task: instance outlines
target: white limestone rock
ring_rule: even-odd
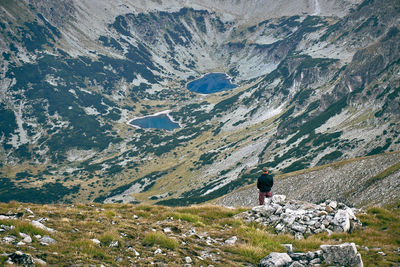
[[[285,266],[289,265],[292,261],[291,257],[286,253],[282,253],[272,252],[258,263],[258,267],[276,267]]]
[[[322,256],[324,260],[327,264],[334,264],[344,266],[352,266],[363,267],[363,263],[360,255],[357,251],[357,249],[354,243],[345,243],[338,245],[321,245],[322,252]]]

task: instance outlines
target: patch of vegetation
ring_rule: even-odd
[[[289,166],[281,170],[283,174],[284,173],[288,173],[299,170],[304,169],[308,167],[309,167],[309,160],[307,159],[302,159],[294,162]]]
[[[16,228],[12,229],[11,233],[16,236],[19,236],[20,233],[22,233],[30,235],[30,236],[39,235],[43,236],[49,234],[44,230],[34,226],[29,222],[25,221],[12,221],[10,225],[12,225]]]
[[[205,153],[200,156],[199,161],[195,162],[194,165],[198,165],[202,166],[206,165],[213,164],[216,158],[218,157],[219,153],[217,152],[207,152],[209,153]]]
[[[367,6],[372,4],[373,2],[374,4],[374,0],[364,0],[359,6],[358,4],[357,11],[358,11]]]
[[[321,158],[317,164],[318,165],[322,165],[333,161],[336,160],[342,156],[344,154],[340,151],[334,151],[330,153],[325,155]]]
[[[111,47],[117,50],[122,51],[123,51],[123,49],[119,42],[118,42],[113,38],[112,37],[100,36],[99,39],[103,44],[104,46]]]
[[[15,201],[37,203],[53,203],[62,201],[65,196],[78,192],[80,185],[72,186],[74,187],[69,188],[58,182],[54,183],[47,183],[40,187],[24,188],[19,186],[12,182],[7,178],[0,178],[0,202],[6,202]]]
[[[177,220],[182,220],[187,222],[196,223],[200,221],[200,217],[194,214],[188,213],[175,212],[167,215],[169,216],[167,217],[172,217]]]
[[[16,119],[15,115],[13,111],[9,109],[7,109],[3,103],[0,103],[0,136],[5,136],[6,140],[10,138],[12,133],[19,127],[16,123]],[[5,149],[9,145],[5,144],[8,142],[2,142]]]
[[[170,238],[164,234],[163,233],[155,232],[154,233],[150,233],[146,234],[142,242],[143,245],[146,246],[151,246],[158,245],[161,247],[173,250],[175,250],[178,246],[179,245],[175,239]]]
[[[389,147],[392,143],[392,139],[391,138],[387,138],[386,141],[385,145],[381,146],[378,146],[371,150],[367,155],[367,156],[379,154],[385,152]]]

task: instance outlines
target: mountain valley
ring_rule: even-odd
[[[162,0],[157,1],[25,0],[21,1],[0,1],[0,140],[0,202],[8,202],[13,200],[38,203],[64,203],[111,202],[181,205],[205,202],[224,195],[242,186],[254,183],[260,167],[268,167],[276,174],[283,174],[354,158],[400,151],[400,3],[396,1],[357,0],[247,1],[196,1]],[[227,73],[237,88],[205,95],[187,90],[188,83],[206,74]],[[160,113],[165,112],[182,127],[169,131],[158,129],[140,129],[128,124],[132,119]]]

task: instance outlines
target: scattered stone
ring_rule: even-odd
[[[48,264],[43,260],[38,258],[34,258],[34,262],[38,265],[42,266],[46,266]]]
[[[289,265],[292,261],[291,257],[286,253],[281,253],[273,252],[268,255],[268,256],[264,258],[258,263],[258,267],[276,267]]]
[[[288,253],[292,253],[293,251],[293,245],[291,244],[283,244],[283,245],[285,248],[287,252]]]
[[[101,245],[101,241],[97,239],[91,239],[92,242],[97,245]]]
[[[377,253],[382,256],[386,256],[386,254],[384,252],[381,251],[377,252]]]
[[[137,215],[133,215],[133,219],[138,219],[139,217]]]
[[[3,241],[8,244],[11,244],[16,242],[16,238],[13,236],[7,236],[3,238]]]
[[[330,207],[334,210],[337,208],[338,204],[336,201],[333,201],[329,202],[328,206]]]
[[[285,253],[278,253],[274,252],[270,254],[259,262],[258,266],[283,266],[296,267],[315,266],[319,266],[323,262],[327,264],[332,264],[336,266],[352,266],[363,267],[363,263],[354,243],[345,243],[340,245],[321,245],[321,249],[313,252],[301,253],[295,253],[291,252]],[[290,244],[283,244],[286,245],[292,245]]]
[[[297,261],[293,262],[289,267],[304,267],[306,266],[302,264]]]
[[[119,243],[117,239],[116,241],[112,241],[109,246],[111,248],[120,246],[119,245]]]
[[[236,236],[232,236],[232,237],[226,240],[225,239],[225,244],[228,245],[234,245],[236,243],[237,239],[237,238]]]
[[[188,265],[189,264],[193,262],[191,258],[188,256],[186,258],[185,256],[185,261]]]
[[[275,195],[272,197],[272,201],[275,203],[279,204],[283,204],[285,201],[286,200],[286,196],[284,195]]]
[[[193,229],[189,230],[188,235],[191,236],[196,234],[196,231],[194,227]]]
[[[163,231],[165,233],[172,233],[172,232],[171,228],[167,227],[168,228],[164,228]]]
[[[158,249],[154,251],[154,255],[161,254],[162,254],[162,251],[159,247]]]
[[[366,246],[362,246],[361,249],[363,249],[365,251],[369,251],[369,248]]]
[[[42,245],[46,245],[55,244],[57,241],[54,239],[48,236],[43,236],[43,237],[39,239],[41,240],[39,240]]]
[[[357,251],[357,249],[354,243],[346,243],[338,245],[320,245],[323,252],[322,255],[325,262],[329,264],[337,264],[345,266],[355,266],[362,267],[363,263],[360,255]]]
[[[325,209],[326,212],[329,213],[333,212],[334,210],[332,207],[328,206],[326,206]]]
[[[30,208],[26,208],[25,211],[31,214],[34,214],[32,210]]]
[[[23,234],[22,232],[18,234],[23,238],[23,242],[27,243],[31,243],[32,242],[32,238],[28,235],[24,233]]]
[[[122,237],[126,237],[129,236],[125,233],[121,232],[120,235]]]
[[[294,237],[296,241],[297,240],[301,240],[305,238],[304,237],[302,233],[298,232],[296,232]]]
[[[21,251],[17,251],[9,255],[9,259],[12,263],[17,264],[24,266],[35,266],[35,263],[33,258],[31,255],[22,253]]]
[[[140,253],[133,248],[134,247],[130,247],[126,250],[134,253],[136,257],[140,256]]]
[[[23,213],[21,212],[17,213],[14,213],[0,214],[0,220],[13,220],[21,218],[23,215]]]
[[[5,231],[9,231],[14,229],[16,227],[12,225],[10,226],[4,225],[0,225],[0,229],[4,230]]]
[[[32,225],[43,230],[50,232],[55,232],[55,230],[51,228],[47,227],[41,223],[42,222],[36,221],[35,220],[31,222]]]

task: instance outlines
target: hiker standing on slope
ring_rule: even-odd
[[[263,173],[261,175],[258,179],[257,183],[257,187],[259,190],[259,205],[264,205],[265,197],[272,197],[271,189],[273,185],[273,175],[269,173],[268,169],[264,167],[262,170]]]

